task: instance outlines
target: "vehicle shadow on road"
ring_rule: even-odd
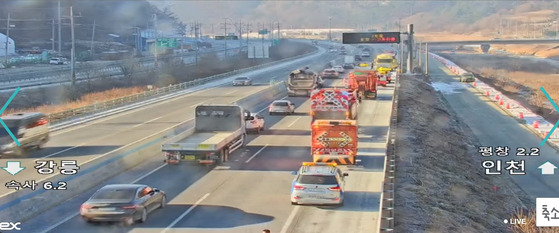
[[[226,206],[208,205],[198,205],[184,218],[177,222],[172,229],[187,228],[230,228],[269,222],[274,220],[273,216],[252,213],[248,213],[240,209]],[[165,228],[179,216],[192,207],[192,205],[172,204],[173,205],[168,205],[162,210],[154,211],[149,217],[148,221],[141,225],[141,228]]]
[[[7,154],[1,157],[5,159],[8,158],[12,159],[13,158],[17,159],[22,158],[38,158],[53,155],[48,158],[55,158],[59,157],[61,158],[71,156],[87,156],[92,155],[103,154],[114,150],[121,147],[123,145],[104,145],[102,146],[82,146],[71,149],[70,150],[71,146],[45,147],[43,149],[31,148],[27,150],[25,154],[21,156],[17,156],[12,154]]]
[[[380,192],[350,191],[344,191],[344,205],[339,207],[333,206],[317,206],[317,208],[322,209],[328,210],[330,209],[334,209],[338,211],[355,211],[370,212],[379,210],[380,198]]]
[[[260,135],[310,135],[310,131],[308,130],[295,130],[277,129],[265,129],[264,131],[260,132]]]

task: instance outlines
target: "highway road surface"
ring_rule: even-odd
[[[525,160],[525,175],[511,175],[513,181],[529,195],[533,198],[540,197],[555,197],[559,196],[559,186],[556,176],[552,175],[542,175],[538,167],[547,161],[559,166],[559,158],[556,150],[546,144],[542,147],[539,146],[542,140],[514,119],[508,115],[481,93],[477,93],[475,89],[466,84],[460,84],[451,72],[438,61],[434,59],[430,59],[430,63],[429,72],[432,77],[435,88],[440,90],[452,108],[460,117],[473,131],[482,145],[475,145],[476,147],[483,146],[506,146],[510,147],[509,156],[496,158],[494,156],[486,158],[493,160],[499,159],[502,160],[502,174],[506,176],[510,172],[504,168],[509,166],[504,161],[516,160],[515,161]],[[527,148],[529,153],[530,148],[536,147],[540,149],[540,156],[516,156],[517,148]],[[477,169],[484,171],[481,163]],[[481,156],[480,153],[468,156]]]
[[[195,164],[163,165],[161,154],[154,154],[153,159],[106,182],[109,183],[138,182],[165,190],[169,201],[167,207],[152,214],[146,223],[130,226],[118,224],[86,224],[77,214],[79,207],[95,190],[90,190],[22,224],[26,232],[206,232],[258,232],[268,227],[274,232],[376,232],[382,172],[393,89],[389,86],[381,90],[378,101],[363,101],[359,117],[360,131],[360,148],[367,147],[371,149],[360,149],[361,165],[348,167],[350,175],[346,185],[346,201],[343,207],[292,206],[289,201],[290,184],[294,176],[290,173],[300,168],[301,162],[310,160],[310,135],[309,100],[304,97],[289,98],[298,106],[297,114],[289,116],[267,116],[267,102],[250,110],[265,115],[267,129],[259,135],[251,135],[246,148],[233,154],[230,162],[213,169]],[[97,122],[87,128],[61,133],[59,143],[66,142],[65,146],[70,148],[84,141],[96,140],[75,149],[74,153],[53,156],[73,156],[81,161],[91,158],[160,129],[176,124],[190,115],[193,107],[201,103],[230,102],[233,98],[243,96],[263,87],[256,85],[252,87],[219,87],[203,92],[199,92],[167,102],[113,117]],[[283,77],[296,66],[265,74],[256,83],[264,83],[271,78]],[[317,60],[310,69],[320,69],[335,56],[340,63],[343,56],[331,54]],[[55,151],[37,153],[34,157],[45,156]],[[30,172],[26,175],[34,178],[38,177]],[[103,138],[108,132],[116,135]],[[335,80],[337,86],[341,80]]]

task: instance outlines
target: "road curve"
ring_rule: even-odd
[[[127,227],[117,224],[85,224],[76,214],[79,206],[95,190],[90,190],[31,220],[23,223],[26,232],[62,232],[225,232],[258,232],[265,228],[270,228],[274,232],[376,232],[383,163],[393,87],[382,88],[377,101],[364,101],[360,109],[359,121],[360,125],[360,157],[363,162],[358,166],[348,168],[350,175],[347,184],[346,206],[338,208],[303,206],[292,206],[289,202],[289,192],[292,179],[291,171],[297,170],[303,161],[310,161],[310,132],[309,103],[308,98],[296,97],[290,99],[298,105],[297,114],[290,116],[267,116],[266,109],[268,102],[256,107],[251,111],[259,111],[266,116],[266,130],[259,135],[251,135],[246,148],[233,154],[230,162],[214,169],[192,164],[182,164],[175,166],[161,164],[161,154],[154,154],[153,159],[106,182],[108,183],[127,182],[136,182],[151,185],[167,192],[169,203],[165,209],[154,212],[146,223]],[[245,92],[258,87],[228,87],[217,92],[223,94],[225,90]],[[170,118],[164,117],[167,122],[185,118],[186,108]],[[140,114],[131,114],[122,118],[114,124],[130,124],[131,118]],[[164,106],[168,109],[187,105],[183,100]],[[333,57],[329,56],[310,67],[318,69]],[[262,80],[279,75],[284,76],[291,68],[278,72],[273,72]],[[138,122],[145,122],[147,119],[133,119]],[[159,119],[152,122],[164,121]]]

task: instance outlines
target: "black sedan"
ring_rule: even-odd
[[[166,197],[165,193],[155,188],[152,188],[146,185],[136,184],[112,184],[103,187],[93,194],[90,199],[83,203],[80,209],[80,214],[85,221],[90,222],[119,222],[123,221],[127,224],[131,224],[136,221],[139,222],[146,222],[149,213],[159,208],[163,208],[166,203]]]

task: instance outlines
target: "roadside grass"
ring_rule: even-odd
[[[141,69],[135,59],[125,60],[120,66],[124,77],[119,79],[105,77],[78,83],[74,86],[68,85],[61,85],[20,91],[6,110],[2,115],[20,112],[38,111],[47,114],[73,109],[141,93],[147,90],[149,85],[153,88],[163,87],[231,71],[238,69],[246,68],[310,52],[316,48],[305,44],[288,41],[273,48],[280,51],[271,54],[272,58],[264,59],[248,59],[246,53],[230,57],[226,60],[222,60],[216,54],[200,55],[197,65],[186,65],[176,60],[167,60],[161,67],[162,72],[158,74],[152,70]],[[0,103],[5,103],[12,93],[0,94]],[[94,69],[85,72],[88,77],[99,76]]]
[[[519,224],[511,225],[510,229],[512,233],[559,233],[559,228],[555,227],[536,227],[536,214],[535,210],[518,209],[512,217],[514,219],[526,219],[526,224]]]
[[[147,87],[130,87],[128,88],[116,88],[100,92],[91,93],[83,95],[80,99],[60,104],[54,105],[43,105],[35,107],[22,109],[8,109],[2,114],[5,115],[20,112],[41,112],[45,114],[49,114],[68,110],[82,107],[90,105],[97,103],[132,95],[138,94],[143,92],[147,90]]]

